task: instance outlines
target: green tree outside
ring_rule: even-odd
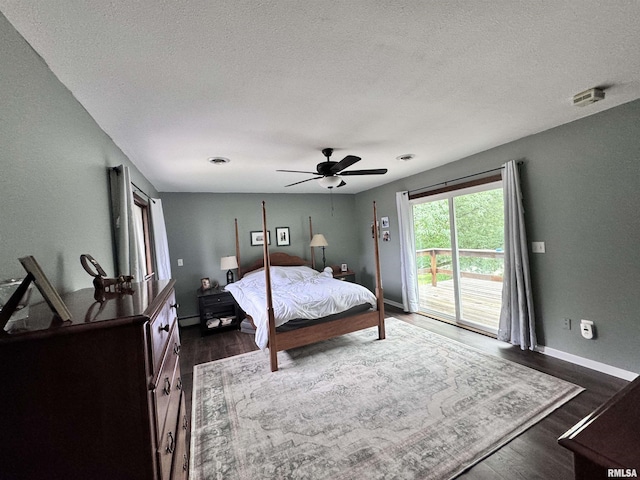
[[[458,249],[480,249],[504,251],[504,213],[502,188],[455,197],[454,202]],[[418,204],[413,206],[416,250],[434,248],[451,248],[451,241],[448,199]],[[503,260],[460,256],[460,270],[484,274],[502,275]],[[437,259],[439,268],[451,268],[452,256],[438,255]],[[417,268],[429,268],[431,259],[427,256],[417,257]],[[419,276],[419,281],[431,282],[431,273]],[[444,280],[452,277],[438,274],[438,280]]]

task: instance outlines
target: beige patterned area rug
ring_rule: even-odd
[[[387,339],[377,341],[377,329],[368,329],[309,346],[279,353],[280,371],[271,374],[267,354],[259,351],[196,366],[194,372],[190,479],[252,479],[445,479],[454,477],[503,445],[579,393],[582,388],[553,377],[482,352],[390,317],[387,321]]]

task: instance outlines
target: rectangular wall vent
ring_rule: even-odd
[[[584,106],[595,102],[604,99],[605,95],[603,89],[593,88],[574,95],[573,100],[573,106]]]

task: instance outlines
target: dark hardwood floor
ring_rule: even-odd
[[[581,419],[590,413],[628,383],[624,380],[614,377],[531,351],[524,351],[484,335],[473,332],[417,314],[407,314],[396,308],[387,306],[386,314],[474,347],[481,350],[572,382],[585,388],[586,390],[528,430],[457,478],[468,480],[506,480],[523,479],[558,480],[573,479],[573,463],[572,454],[557,443],[557,438]],[[201,337],[199,326],[181,328],[182,345],[180,362],[187,408],[191,413],[192,375],[194,365],[257,350],[252,335],[235,331],[228,331]]]

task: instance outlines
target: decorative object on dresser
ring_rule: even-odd
[[[31,306],[27,330],[14,334],[0,334],[0,359],[3,383],[12,387],[0,389],[0,404],[3,408],[2,431],[7,440],[0,451],[2,478],[135,479],[158,480],[184,478],[188,476],[188,456],[186,438],[190,425],[185,407],[179,363],[180,344],[173,279],[132,283],[133,293],[113,295],[101,303],[95,300],[93,287],[62,295],[71,313],[71,321],[61,323],[43,304]],[[91,313],[97,303],[101,307],[97,314]]]
[[[312,239],[310,243],[310,247],[320,247],[322,248],[323,270],[326,266],[325,248],[329,245],[326,239],[323,234],[315,234]]]
[[[3,329],[8,332],[24,328],[24,323],[29,314],[29,304],[32,291],[32,284],[27,285],[25,292],[16,295],[16,291],[22,284],[25,279],[9,279],[0,282],[0,313],[12,299],[15,305],[13,308],[7,308],[5,312],[6,318],[6,323],[3,316],[0,320],[0,330]]]
[[[237,260],[235,256],[226,256],[221,258],[221,270],[227,270],[226,276],[227,280],[227,284],[234,282],[234,276],[232,270],[238,268],[238,264]]]
[[[217,289],[203,290],[199,289],[197,293],[198,298],[201,332],[204,335],[216,332],[227,327],[239,328],[240,322],[243,316],[238,306],[230,292],[222,289]]]
[[[131,285],[134,279],[133,276],[127,275],[121,275],[116,278],[108,278],[106,273],[98,262],[89,254],[81,254],[80,259],[81,263],[86,272],[94,278],[93,283],[97,294],[122,292],[123,293],[130,293],[131,289]]]
[[[13,313],[21,307],[29,288],[31,282],[35,283],[42,296],[48,305],[61,321],[66,321],[71,319],[71,315],[65,304],[58,293],[50,282],[33,256],[19,258],[19,260],[27,272],[27,275],[2,307],[0,311],[0,332],[3,332]]]

